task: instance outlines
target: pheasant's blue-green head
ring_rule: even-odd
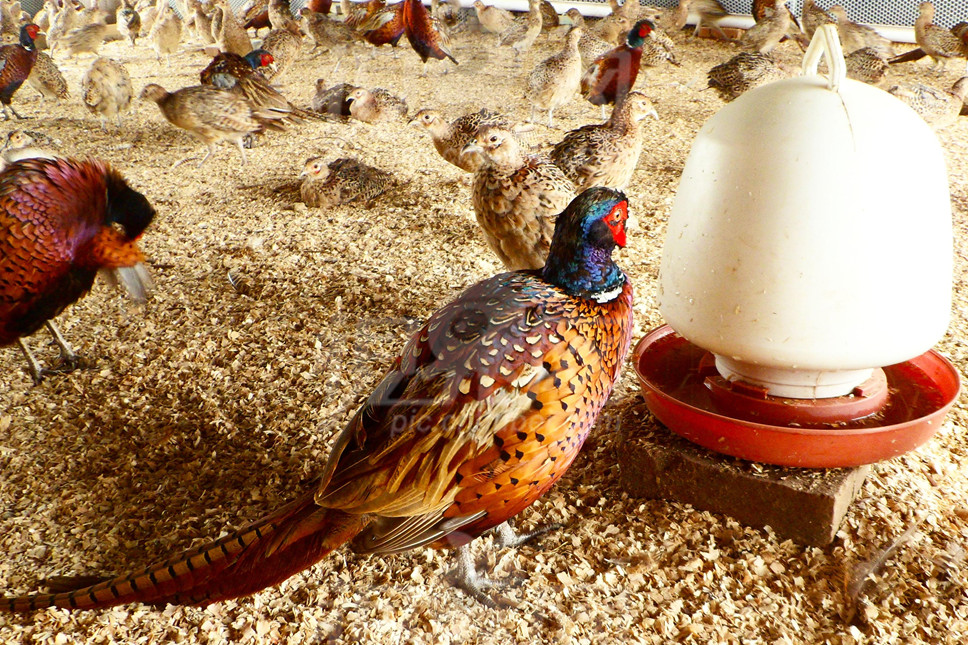
[[[645,40],[655,29],[655,25],[648,19],[641,19],[630,30],[627,35],[626,41],[629,47],[635,48],[640,47],[644,44]]]
[[[244,57],[250,66],[254,69],[271,65],[275,61],[271,53],[263,49],[255,49],[250,52]]]
[[[593,187],[584,191],[569,204],[565,211],[558,215],[548,260],[543,271],[545,279],[574,295],[602,300],[605,295],[612,294],[617,295],[626,278],[621,270],[613,261],[611,256],[615,246],[624,247],[626,243],[626,225],[628,218],[628,199],[621,191],[603,187]]]

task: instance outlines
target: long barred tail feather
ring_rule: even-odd
[[[323,508],[314,503],[314,491],[278,511],[214,541],[139,571],[68,591],[0,598],[0,609],[19,612],[28,612],[50,607],[73,609],[95,609],[135,602],[162,605],[166,603],[202,606],[215,602],[251,594],[278,583],[311,566],[362,531],[369,521],[366,517]],[[92,577],[76,578],[90,583]],[[59,583],[63,589],[64,578]]]

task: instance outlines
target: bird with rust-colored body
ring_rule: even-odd
[[[395,48],[405,32],[403,6],[403,2],[381,7],[359,24],[358,30],[362,33],[362,39],[378,48],[387,44]]]
[[[404,32],[413,49],[420,57],[425,66],[430,58],[439,60],[450,59],[455,65],[459,63],[451,53],[449,38],[441,28],[438,19],[430,14],[420,0],[404,0],[402,4]]]
[[[281,509],[219,539],[133,573],[69,592],[2,599],[0,607],[14,611],[33,611],[50,606],[87,610],[134,602],[202,605],[255,593],[309,567],[345,543],[356,553],[396,553],[427,546],[459,549],[459,583],[484,603],[494,604],[473,564],[469,543],[489,529],[499,527],[532,504],[558,481],[575,459],[611,393],[630,346],[633,327],[633,293],[630,281],[612,258],[614,247],[626,245],[627,198],[619,191],[593,187],[572,201],[558,217],[547,265],[538,270],[502,273],[473,285],[438,311],[413,335],[382,380],[341,433],[319,478],[308,493]]]
[[[268,0],[255,0],[245,11],[241,17],[244,29],[254,29],[256,37],[260,29],[265,28],[270,28],[269,8],[269,4]]]
[[[156,214],[145,197],[130,187],[119,173],[102,161],[43,158],[28,158],[11,164],[0,175],[0,347],[18,342],[27,359],[34,381],[39,382],[45,372],[22,339],[46,325],[61,348],[62,359],[67,366],[76,366],[77,358],[51,320],[90,290],[98,272],[108,272],[113,281],[124,286],[135,300],[143,300],[152,285],[137,241]]]
[[[19,44],[11,44],[0,46],[0,103],[6,120],[11,112],[18,119],[22,118],[13,108],[11,104],[12,97],[30,75],[38,54],[34,44],[34,40],[39,32],[38,26],[31,23],[21,27]]]
[[[480,128],[474,141],[465,146],[465,153],[478,153],[484,161],[475,173],[472,189],[472,200],[477,220],[488,244],[509,270],[541,268],[546,261],[552,238],[556,216],[575,195],[575,186],[559,168],[546,157],[523,152],[511,129],[491,125]]]
[[[640,68],[644,42],[650,37],[655,25],[646,18],[637,22],[626,36],[626,42],[596,59],[586,70],[581,79],[581,93],[592,104],[602,106],[604,120],[604,105],[621,102],[634,85]]]
[[[642,122],[650,116],[658,121],[658,116],[650,100],[641,92],[631,92],[621,104],[616,105],[609,120],[603,124],[592,124],[570,131],[551,151],[550,158],[580,190],[595,186],[605,186],[623,190],[630,182],[642,150],[643,142]]]

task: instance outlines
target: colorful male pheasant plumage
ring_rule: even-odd
[[[0,176],[0,347],[19,341],[36,381],[41,380],[42,370],[21,339],[47,324],[61,348],[63,357],[69,360],[76,358],[50,321],[66,307],[89,291],[99,270],[115,271],[113,279],[126,287],[136,300],[143,300],[151,284],[137,241],[156,213],[144,196],[132,189],[119,174],[103,162],[45,158],[30,158],[11,164]]]
[[[646,18],[637,22],[627,34],[626,42],[596,59],[585,72],[581,80],[581,91],[583,96],[594,105],[603,105],[621,102],[635,84],[640,67],[644,42],[654,30],[654,24]]]
[[[613,248],[624,245],[628,203],[622,192],[596,187],[580,195],[559,215],[549,262],[543,269],[498,274],[471,287],[434,314],[411,339],[395,363],[339,437],[314,491],[276,512],[218,540],[139,571],[71,592],[4,599],[0,606],[19,612],[47,607],[100,608],[131,602],[205,604],[254,593],[305,569],[347,541],[356,552],[393,553],[425,546],[466,548],[468,542],[527,508],[558,480],[573,461],[609,395],[629,349],[632,331],[632,284],[611,258]],[[483,595],[469,571],[465,582],[476,596]]]
[[[34,24],[26,24],[21,27],[19,43],[0,46],[0,103],[5,119],[9,118],[8,112],[13,114],[18,119],[22,118],[11,106],[12,96],[28,78],[38,55],[34,40],[39,32],[39,27]]]

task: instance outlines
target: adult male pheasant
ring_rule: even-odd
[[[430,545],[469,553],[467,545],[474,538],[514,517],[548,490],[570,466],[609,395],[628,350],[632,331],[632,285],[610,255],[626,241],[627,198],[619,191],[596,186],[576,198],[558,217],[551,254],[544,269],[503,273],[477,283],[435,313],[411,339],[386,375],[339,436],[315,490],[276,512],[218,540],[133,573],[70,592],[2,599],[0,607],[17,612],[54,606],[87,610],[133,602],[203,605],[254,593],[304,570],[347,542],[356,553],[394,553]],[[465,589],[488,602],[468,556],[459,569]]]
[[[151,284],[137,241],[156,213],[144,196],[131,188],[119,174],[104,162],[46,158],[30,158],[12,164],[0,174],[0,347],[18,342],[28,361],[35,381],[41,381],[43,371],[22,339],[46,324],[61,348],[63,358],[72,361],[76,358],[53,324],[52,318],[91,289],[97,273],[103,270],[114,273],[113,279],[124,285],[135,300],[143,300]]]
[[[9,118],[8,112],[13,114],[18,119],[22,118],[11,106],[12,97],[28,77],[37,58],[37,50],[33,41],[39,32],[39,27],[34,24],[26,24],[21,27],[19,43],[0,46],[0,101],[5,119]]]
[[[625,43],[604,54],[591,63],[581,78],[580,92],[592,104],[602,106],[603,121],[605,110],[604,105],[620,103],[635,84],[640,67],[644,43],[654,30],[654,24],[646,18],[637,22],[627,34]]]

